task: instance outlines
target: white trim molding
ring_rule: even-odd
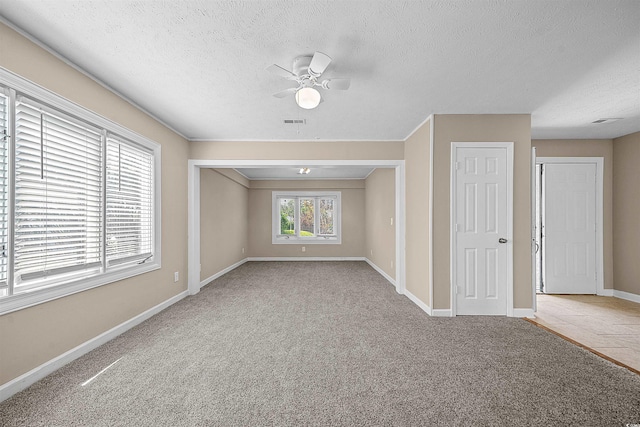
[[[432,309],[421,300],[409,291],[407,290],[406,289],[404,295],[427,314],[432,317]]]
[[[400,294],[404,294],[406,287],[406,254],[405,250],[406,224],[406,169],[405,169],[404,161],[395,168],[395,213],[396,217],[395,236],[395,240],[396,258],[395,262],[396,268],[396,279],[394,283],[396,287],[396,291]]]
[[[612,296],[618,298],[638,303],[640,303],[640,295],[623,291],[617,290],[612,290]]]
[[[511,317],[523,318],[524,317],[531,318],[535,317],[533,308],[513,308]]]
[[[364,258],[364,261],[369,265],[381,275],[395,287],[397,288],[395,279],[394,279],[386,273],[379,267],[377,265],[367,258]]]
[[[455,317],[452,310],[450,309],[431,309],[431,315],[434,317]]]
[[[188,291],[184,291],[122,323],[99,335],[52,359],[24,374],[0,386],[0,402],[1,402],[21,391],[67,364],[113,339],[137,325],[184,298],[188,295]]]
[[[249,257],[246,261],[271,262],[294,261],[365,261],[365,257]]]
[[[189,160],[188,171],[188,264],[188,291],[190,295],[196,295],[200,290],[200,283],[199,281],[201,269],[200,258],[200,167],[193,167],[191,159]]]
[[[537,252],[536,248],[537,244],[536,229],[536,205],[537,195],[536,193],[538,177],[536,173],[536,165],[537,151],[536,147],[531,147],[530,179],[531,217],[530,221],[531,255],[531,273],[532,279],[531,283],[532,305],[533,311],[537,312],[537,299],[536,295],[537,289],[536,277],[537,273]]]
[[[200,288],[201,288],[227,273],[239,267],[245,263],[249,261],[249,258],[245,258],[231,265],[220,271],[205,279],[200,282]]]
[[[434,156],[435,134],[435,114],[429,115],[430,121],[430,136],[429,159],[429,211],[428,230],[429,236],[428,245],[429,255],[428,259],[429,277],[428,276],[429,284],[429,300],[432,304],[434,300],[434,259],[433,240],[434,218]]]

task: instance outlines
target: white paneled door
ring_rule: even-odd
[[[596,165],[592,163],[584,164],[560,164],[551,163],[543,165],[543,212],[542,216],[543,230],[543,272],[545,293],[580,294],[596,294],[597,287],[596,276]]]
[[[454,312],[461,315],[507,315],[507,287],[510,281],[509,252],[512,246],[510,240],[510,213],[508,192],[510,188],[508,168],[512,163],[507,161],[508,151],[506,147],[493,148],[464,146],[455,148],[454,206],[454,259],[453,274],[456,285],[454,289],[456,307]]]

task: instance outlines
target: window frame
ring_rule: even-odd
[[[8,123],[9,142],[8,155],[9,182],[8,207],[8,248],[11,249],[7,255],[7,286],[3,288],[11,292],[14,286],[14,275],[13,254],[14,238],[13,234],[15,202],[14,198],[15,186],[15,103],[18,96],[26,96],[47,107],[87,123],[102,130],[103,171],[102,184],[102,265],[97,269],[58,275],[59,279],[45,286],[29,291],[0,297],[0,315],[32,306],[156,270],[161,269],[161,145],[67,99],[0,67],[0,90],[7,90],[10,104]],[[106,217],[106,143],[108,134],[140,146],[153,154],[152,213],[152,228],[153,256],[142,263],[138,260],[130,262],[108,266],[105,255]]]
[[[341,211],[341,191],[272,191],[272,244],[341,244],[342,232],[341,222],[342,218]],[[319,200],[324,199],[330,199],[334,200],[334,235],[300,236],[300,219],[299,215],[300,209],[300,199],[314,199],[314,233],[319,227]],[[279,200],[284,198],[295,199],[295,211],[294,226],[295,234],[291,235],[287,234],[280,234],[280,207]]]

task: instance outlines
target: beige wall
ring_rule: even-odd
[[[434,292],[432,309],[451,309],[450,292],[450,186],[451,142],[514,142],[514,181],[513,195],[514,199],[513,250],[514,308],[532,308],[531,256],[530,163],[531,158],[530,115],[521,114],[517,115],[433,115],[434,137],[434,173],[433,240]]]
[[[640,295],[640,132],[614,139],[613,144],[614,161],[613,180],[613,260],[614,289]]]
[[[249,185],[248,180],[230,169],[225,170],[204,169],[200,171],[200,260],[201,265],[200,280],[204,280],[245,258],[248,253],[248,208],[249,192],[248,187],[237,183],[246,181]]]
[[[307,141],[305,142],[192,142],[190,146],[190,158],[208,160],[240,159],[245,160],[255,159],[260,160],[304,160],[308,159],[321,160],[400,160],[404,159],[404,145],[403,141],[391,142],[365,142],[361,141],[339,142],[323,142]]]
[[[613,155],[613,141],[609,139],[601,139],[597,140],[533,140],[531,145],[536,147],[536,157],[604,157],[603,196],[603,230],[604,246],[603,250],[604,272],[604,288],[614,288],[613,263]]]
[[[133,317],[185,290],[187,286],[187,175],[188,142],[146,114],[0,23],[0,66],[7,69],[138,133],[162,145],[162,269],[0,316],[0,384],[5,383],[51,359]],[[179,283],[173,283],[173,274],[176,270],[181,274]]]
[[[396,279],[396,250],[395,231],[396,227],[395,208],[395,169],[378,168],[371,173],[365,181],[365,256],[392,278]]]
[[[249,257],[363,257],[365,241],[365,189],[363,180],[329,181],[252,181],[249,193]],[[341,191],[342,239],[342,244],[272,244],[272,191],[289,190],[307,190],[305,189]],[[305,246],[305,253],[300,249]]]
[[[406,206],[406,251],[406,289],[428,306],[432,306],[429,293],[429,227],[430,157],[431,121],[429,120],[408,138],[405,144]]]

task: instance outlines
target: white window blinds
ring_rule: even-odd
[[[144,261],[153,255],[153,154],[149,151],[136,145],[109,136],[107,142],[106,226],[107,232],[106,255],[109,266],[139,260]]]
[[[14,266],[16,285],[33,280],[93,267],[99,267],[101,262],[102,169],[101,132],[80,121],[21,98],[16,104],[15,173],[15,201]]]
[[[9,140],[8,133],[8,98],[0,92],[0,290],[7,286],[7,266],[8,244],[8,155],[8,144]],[[0,91],[4,90],[0,87]],[[0,291],[1,296],[3,291]]]
[[[0,67],[0,315],[16,310],[155,270],[161,267],[160,226],[160,198],[161,148],[159,144],[81,106],[67,100]]]

